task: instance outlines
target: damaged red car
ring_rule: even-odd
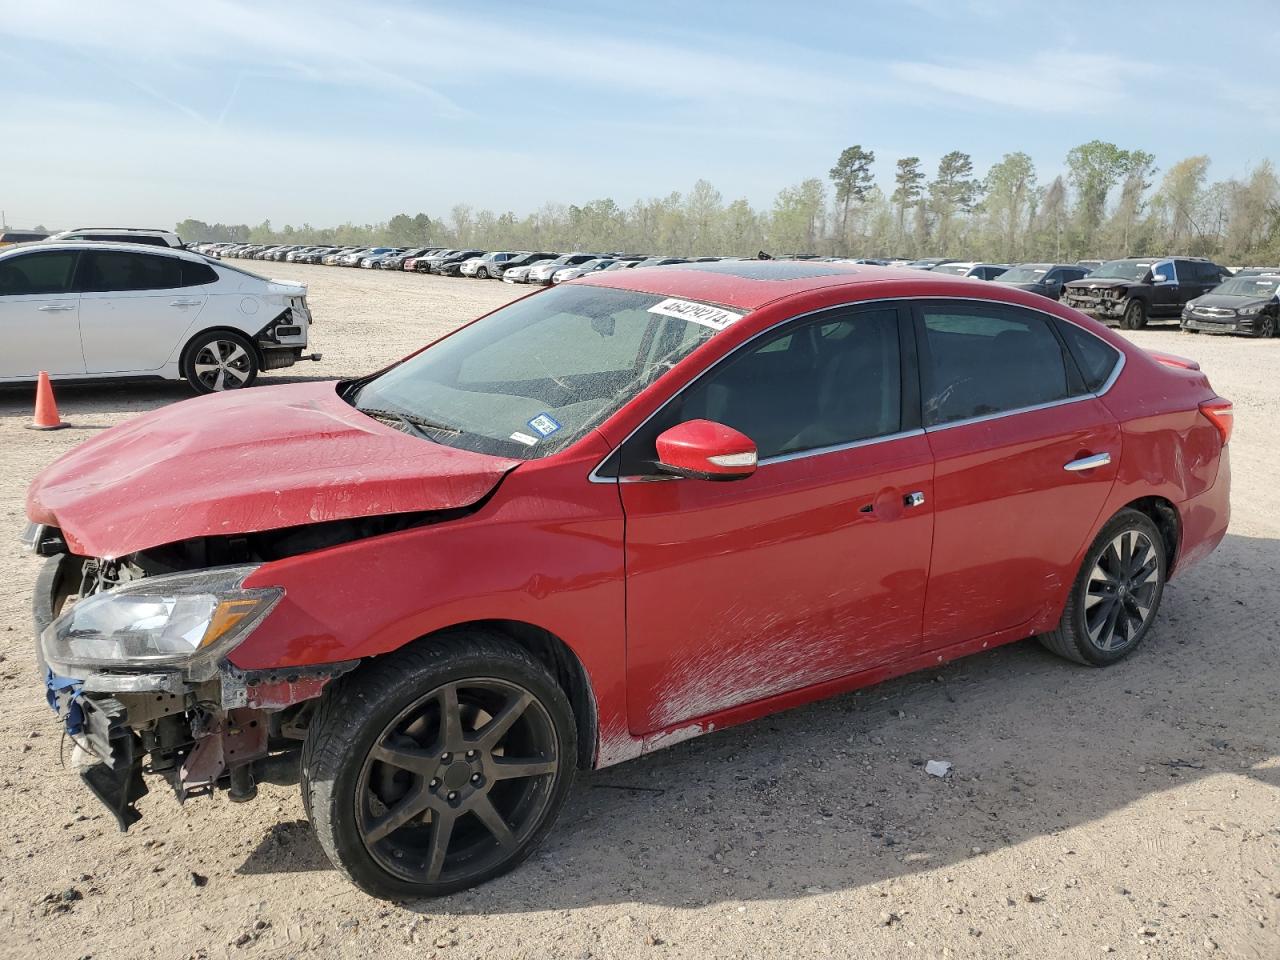
[[[143,415],[88,441],[45,470],[29,489],[27,545],[48,559],[34,597],[39,656],[50,703],[87,760],[81,776],[127,829],[147,788],[166,780],[179,800],[226,789],[231,800],[251,800],[257,780],[295,769],[307,813],[331,861],[367,892],[393,898],[454,892],[512,869],[551,828],[578,769],[606,766],[717,729],[1026,637],[1079,664],[1108,665],[1134,652],[1153,628],[1165,582],[1210,553],[1228,527],[1230,407],[1194,363],[1147,353],[1077,312],[1017,289],[912,271],[818,263],[723,261],[593,275],[508,304],[384,370],[356,380],[272,387],[197,398]]]

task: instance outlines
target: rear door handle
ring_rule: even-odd
[[[56,312],[69,311],[75,309],[75,305],[65,304],[51,304],[38,307],[38,310],[44,312]]]
[[[904,507],[911,508],[917,507],[923,505],[926,499],[924,493],[920,491],[915,491],[904,495],[903,500]]]
[[[1087,456],[1070,462],[1064,465],[1064,470],[1071,472],[1079,472],[1086,471],[1109,465],[1111,461],[1111,456],[1109,452],[1104,452],[1099,454]]]
[[[202,301],[201,299],[181,298],[171,301],[170,305],[177,306],[192,306],[199,305]]]

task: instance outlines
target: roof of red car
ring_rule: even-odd
[[[753,310],[778,299],[827,287],[897,279],[919,283],[955,281],[956,277],[944,277],[925,270],[806,261],[726,260],[716,262],[669,265],[590,274],[573,282],[605,286],[708,302],[749,310]]]

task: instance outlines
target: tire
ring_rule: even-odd
[[[1280,325],[1275,314],[1268,314],[1259,317],[1256,327],[1255,334],[1256,338],[1272,338],[1277,336],[1277,329]]]
[[[423,641],[377,660],[334,683],[319,705],[303,748],[300,779],[305,805],[319,841],[332,863],[367,894],[388,899],[442,896],[466,889],[508,872],[529,856],[554,824],[573,781],[577,754],[575,721],[566,696],[545,666],[501,635],[486,630],[468,630]],[[442,715],[455,717],[454,724],[441,724]]]
[[[1133,296],[1126,306],[1120,325],[1123,329],[1134,330],[1142,330],[1147,324],[1147,310],[1145,302]]]
[[[1104,666],[1119,661],[1133,652],[1143,642],[1158,612],[1168,568],[1164,540],[1149,516],[1126,508],[1108,522],[1091,545],[1073,585],[1058,627],[1039,638],[1043,646],[1060,656],[1085,665]]]
[[[180,367],[182,375],[197,394],[205,394],[253,386],[260,368],[257,349],[244,335],[228,330],[205,331],[193,339],[184,350]]]
[[[477,270],[475,275],[477,279],[483,279],[487,280],[489,277],[489,273],[487,268],[481,265]]]

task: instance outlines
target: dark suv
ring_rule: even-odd
[[[1142,329],[1151,317],[1180,317],[1185,303],[1211,290],[1231,274],[1226,269],[1202,258],[1177,257],[1128,259],[1108,261],[1084,278],[1067,284],[1062,299],[1067,305],[1092,315],[1104,322],[1116,321],[1124,329]]]

